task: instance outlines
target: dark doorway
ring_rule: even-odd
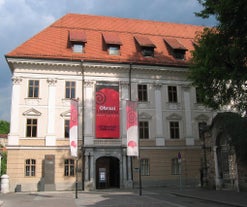
[[[119,160],[117,158],[113,157],[101,157],[96,160],[96,187],[97,189],[112,188],[119,188],[120,186]]]

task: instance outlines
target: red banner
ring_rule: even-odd
[[[138,134],[138,117],[137,106],[137,102],[131,101],[126,101],[126,118],[127,136],[127,155],[130,156],[139,156],[139,151]]]
[[[119,138],[120,134],[119,117],[119,94],[118,85],[97,85],[96,88],[96,138]]]

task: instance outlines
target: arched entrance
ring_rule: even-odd
[[[105,157],[98,158],[96,161],[96,187],[97,189],[112,188],[119,188],[120,186],[120,168],[119,159],[118,159],[114,157],[109,157],[105,156]]]

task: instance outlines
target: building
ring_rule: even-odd
[[[87,190],[115,187],[122,188],[130,188],[138,186],[139,164],[141,170],[143,186],[158,185],[179,185],[179,175],[181,171],[182,185],[198,185],[200,181],[201,155],[201,147],[199,137],[199,126],[212,120],[214,112],[202,106],[194,88],[187,79],[188,71],[188,64],[194,44],[194,38],[198,32],[202,31],[203,27],[198,26],[141,20],[74,14],[68,14],[63,17],[6,55],[6,59],[12,73],[13,88],[12,93],[11,127],[8,139],[8,166],[7,173],[10,178],[10,190],[69,190],[74,188],[75,182],[79,184],[80,188]],[[138,101],[138,114],[140,153],[140,158],[126,156],[126,100]],[[69,147],[69,133],[70,105],[71,99],[78,99],[79,107],[79,155],[77,160],[71,157]]]

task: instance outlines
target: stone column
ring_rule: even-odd
[[[56,99],[56,86],[57,80],[55,79],[47,79],[48,87],[48,106],[47,123],[47,129],[46,142],[46,146],[54,146],[56,145],[56,141],[55,124],[55,117]]]
[[[191,104],[190,91],[190,87],[186,85],[187,86],[183,86],[184,105],[185,113],[185,133],[186,145],[194,145],[194,138],[192,134],[192,119]]]
[[[84,145],[91,145],[93,144],[93,140],[94,134],[93,136],[94,126],[94,122],[93,124],[94,116],[95,116],[93,111],[94,105],[94,88],[95,82],[91,81],[85,81],[84,84],[84,106]]]
[[[8,145],[18,145],[19,143],[19,125],[20,121],[19,114],[20,94],[21,96],[20,91],[22,79],[21,77],[14,77],[16,76],[12,77],[12,96],[11,109],[10,132],[8,138]]]
[[[156,146],[164,146],[165,144],[165,139],[163,135],[163,122],[162,105],[161,92],[162,84],[153,84],[155,91],[155,108],[156,130]]]

